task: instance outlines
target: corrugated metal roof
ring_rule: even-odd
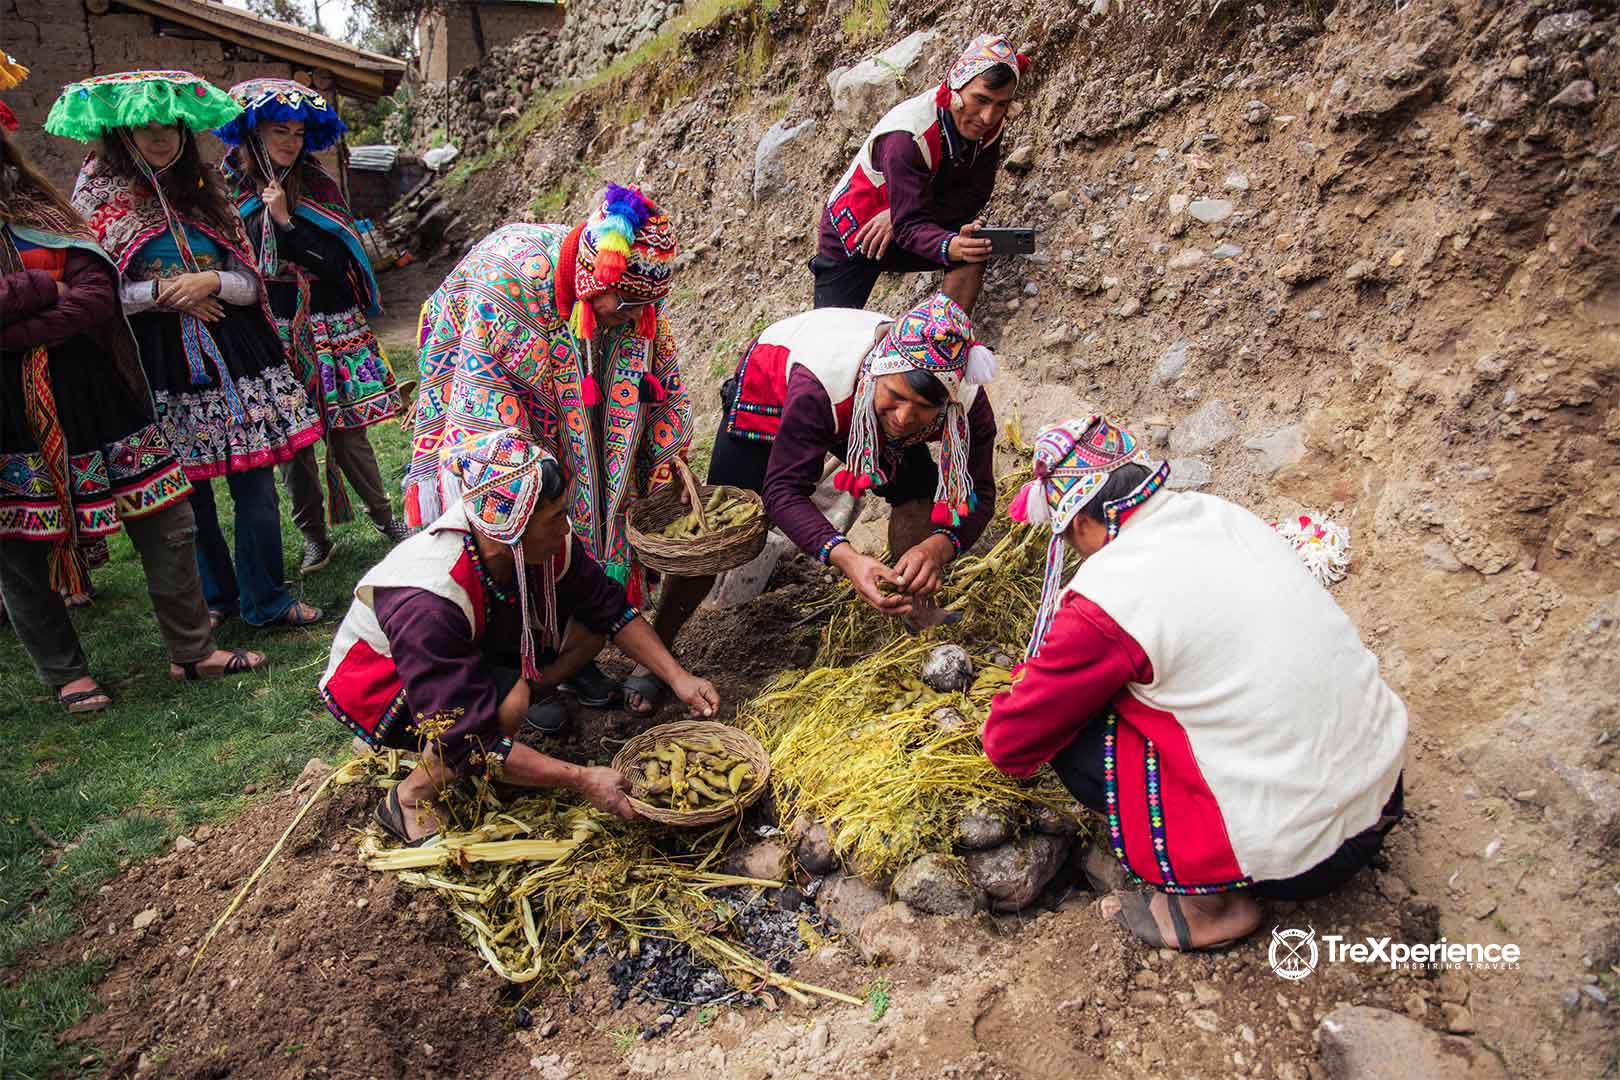
[[[349,168],[369,171],[388,172],[395,166],[399,153],[398,145],[374,145],[351,147],[349,151]]]

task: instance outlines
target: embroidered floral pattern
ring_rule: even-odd
[[[301,448],[319,440],[321,434],[320,423],[290,368],[278,364],[254,376],[237,379],[235,384],[246,422],[236,422],[223,392],[216,386],[183,393],[160,390],[154,395],[159,425],[190,479],[199,480],[287,461]]]
[[[326,429],[366,427],[397,415],[401,405],[395,382],[395,376],[370,325],[358,307],[331,314],[311,313],[294,333],[292,320],[275,319],[279,336],[298,366],[312,400],[318,399]]]

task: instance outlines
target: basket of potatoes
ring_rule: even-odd
[[[610,766],[632,782],[629,799],[641,816],[660,823],[681,826],[709,825],[735,817],[764,794],[769,774],[769,756],[757,740],[736,727],[712,721],[678,721],[656,726],[629,739],[615,755]]]
[[[684,461],[678,458],[673,462],[680,484],[667,484],[632,504],[627,513],[627,539],[646,565],[670,575],[693,577],[716,574],[751,561],[763,549],[769,525],[759,494],[732,486],[699,484]]]

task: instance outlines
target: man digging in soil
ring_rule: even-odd
[[[566,512],[571,476],[550,453],[510,428],[469,439],[446,455],[462,497],[421,533],[401,544],[359,582],[350,610],[337,634],[320,690],[328,710],[369,746],[421,752],[421,762],[376,810],[381,827],[402,842],[417,843],[443,826],[433,810],[434,797],[454,778],[474,771],[519,786],[573,788],[600,809],[628,818],[636,816],[623,793],[630,783],[614,770],[562,762],[513,740],[525,723],[554,731],[562,722],[548,713],[566,707],[552,698],[531,710],[530,701],[569,677],[598,653],[607,639],[662,678],[695,715],[713,716],[720,705],[715,687],[683,670],[628,599],[625,592],[572,537]]]
[[[1014,520],[1050,525],[1052,535],[1040,607],[1026,656],[1008,692],[995,698],[982,734],[986,755],[1004,773],[1027,777],[1048,761],[1078,800],[1107,817],[1111,848],[1155,893],[1116,892],[1099,907],[1152,947],[1221,948],[1255,931],[1262,918],[1257,898],[1304,900],[1335,890],[1371,861],[1403,810],[1402,771],[1408,716],[1348,618],[1280,536],[1249,512],[1216,496],[1162,490],[1169,465],[1151,463],[1133,436],[1099,415],[1048,427],[1035,442],[1033,479],[1009,507]],[[1085,559],[1067,585],[1060,583],[1066,546]]]
[[[991,240],[974,236],[981,224],[976,218],[991,199],[1000,163],[1000,140],[1006,116],[1028,62],[1004,37],[983,33],[955,60],[940,87],[898,104],[877,123],[828,200],[822,215],[817,254],[809,264],[815,280],[814,307],[864,308],[881,273],[944,271],[943,291],[971,313],[991,254]]]
[[[944,622],[944,614],[928,599],[939,589],[947,564],[977,541],[991,517],[995,499],[993,457],[996,423],[984,386],[996,375],[995,357],[977,341],[966,313],[942,292],[895,321],[879,313],[842,309],[813,310],[767,327],[745,353],[734,376],[721,387],[723,411],[714,442],[708,481],[760,492],[770,521],[804,552],[841,571],[865,603],[915,629]],[[856,548],[811,501],[830,453],[846,463],[834,483],[859,498],[871,490],[890,503],[888,550],[899,555],[893,569]],[[666,579],[658,627],[668,643],[707,594],[714,577]],[[941,446],[937,466],[927,447],[931,441]]]

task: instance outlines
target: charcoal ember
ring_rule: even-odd
[[[632,1002],[659,1007],[663,1011],[658,1020],[642,1029],[641,1038],[653,1039],[667,1031],[673,1020],[702,1005],[723,1000],[742,1007],[759,1004],[758,996],[738,992],[718,969],[680,943],[643,939],[636,955],[621,955],[622,942],[613,945],[615,959],[605,970],[614,988],[610,999],[617,1010]],[[790,972],[795,955],[807,948],[799,932],[801,918],[823,934],[831,930],[799,890],[789,888],[760,894],[741,888],[716,891],[713,896],[723,913],[711,929],[767,963],[778,974]]]

